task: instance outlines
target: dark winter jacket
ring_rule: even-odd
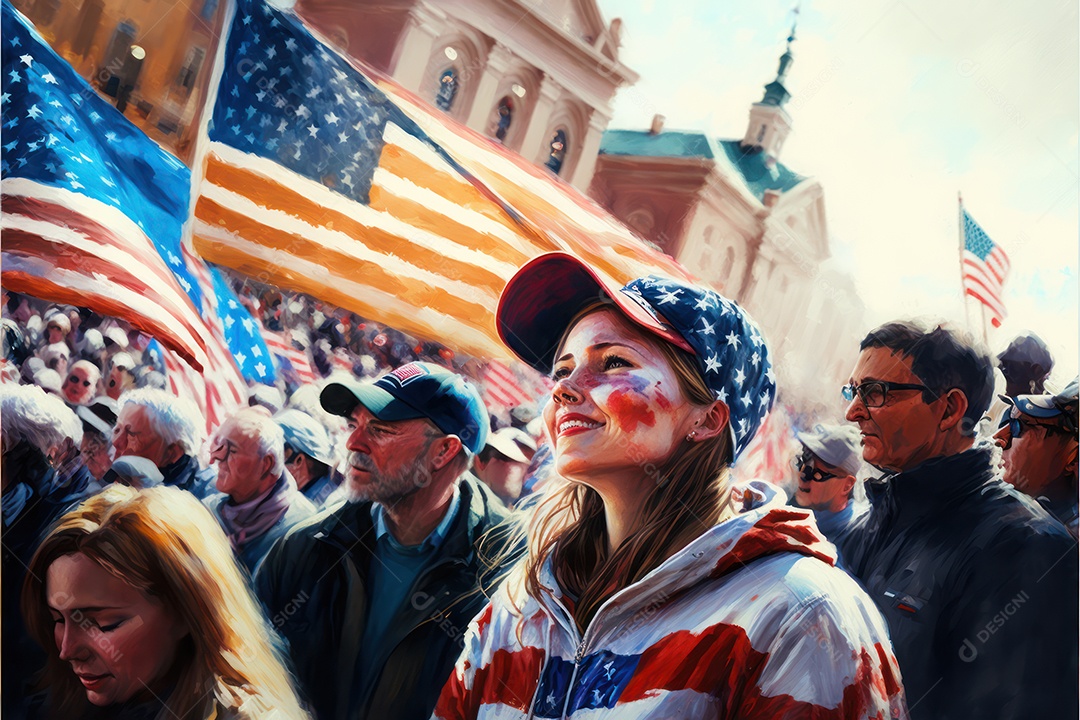
[[[1066,530],[1034,502],[1001,481],[992,467],[990,448],[979,447],[958,455],[936,459],[868,485],[873,507],[842,543],[840,550],[850,571],[860,579],[885,616],[903,676],[912,719],[1072,717],[1077,708],[1077,595],[1078,567],[1076,545]]]
[[[489,534],[477,550],[478,540],[505,520],[509,512],[487,487],[469,478],[460,483],[461,508],[436,556],[417,579],[383,639],[384,656],[371,665],[382,669],[376,681],[364,683],[367,693],[355,681],[368,605],[367,580],[376,542],[369,502],[348,503],[331,508],[295,527],[271,549],[256,576],[256,588],[276,629],[286,640],[301,689],[319,720],[362,719],[426,720],[434,709],[439,693],[461,651],[464,633],[471,619],[487,604],[497,572],[491,570],[492,559],[500,556],[505,545],[506,525]]]

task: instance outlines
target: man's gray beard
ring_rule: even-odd
[[[344,492],[348,502],[374,502],[391,506],[422,488],[430,484],[430,478],[424,466],[425,449],[410,464],[402,469],[401,473],[393,477],[381,476],[366,459],[356,464],[369,471],[369,482],[362,487],[355,487],[348,477],[344,486]],[[354,458],[351,454],[348,462],[353,463]]]

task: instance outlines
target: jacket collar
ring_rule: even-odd
[[[460,506],[446,533],[439,554],[441,558],[468,562],[474,553],[477,538],[500,518],[492,518],[490,500],[478,483],[466,475],[459,484]],[[328,541],[344,549],[352,548],[359,538],[365,548],[372,548],[376,539],[375,528],[372,517],[372,502],[347,502],[330,511],[315,535],[317,539]]]
[[[761,481],[750,481],[733,488],[735,503],[742,502],[742,512],[714,526],[664,562],[639,581],[615,594],[604,605],[617,601],[620,613],[629,613],[642,606],[660,603],[704,580],[719,578],[738,571],[755,560],[776,554],[791,553],[815,558],[833,566],[836,560],[836,550],[817,529],[812,511],[786,505],[786,499],[775,486]],[[545,561],[541,574],[542,584],[551,589],[554,597],[561,597],[552,566],[553,552]]]
[[[905,522],[930,513],[949,512],[960,502],[994,477],[991,447],[977,446],[958,454],[929,460],[909,470],[887,476],[868,484],[868,492],[873,504],[892,507],[900,519]]]

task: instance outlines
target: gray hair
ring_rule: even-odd
[[[271,472],[274,476],[280,476],[284,471],[285,440],[283,431],[279,424],[266,412],[261,408],[256,409],[242,409],[238,411],[229,418],[246,437],[253,438],[257,441],[257,451],[261,457],[269,456],[273,458],[274,462]]]
[[[167,446],[178,442],[186,455],[196,455],[204,437],[205,420],[197,406],[190,400],[173,395],[163,390],[152,388],[139,388],[128,391],[120,397],[118,405],[118,416],[128,404],[145,408],[151,429]]]
[[[37,386],[5,384],[0,386],[0,433],[5,448],[10,449],[24,440],[46,455],[54,448],[62,444],[65,439],[70,439],[76,446],[81,442],[83,433],[82,424],[75,413],[57,396],[47,393]]]

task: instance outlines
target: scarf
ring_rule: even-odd
[[[244,503],[234,504],[231,499],[226,499],[219,507],[220,515],[225,530],[234,549],[238,552],[247,542],[262,536],[282,518],[288,509],[291,493],[294,489],[287,474],[283,473],[276,483],[267,491]]]

